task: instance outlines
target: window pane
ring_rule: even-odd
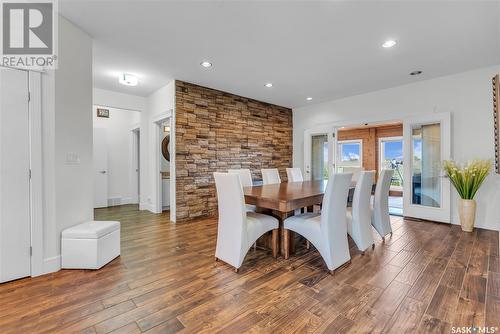
[[[337,157],[338,164],[337,168],[339,172],[343,172],[345,167],[361,167],[362,163],[362,156],[361,158],[362,150],[362,146],[361,141],[348,141],[344,142],[339,140],[338,144]]]
[[[412,128],[412,151],[413,155],[412,162],[412,203],[425,206],[436,207],[440,207],[441,195],[441,181],[440,177],[441,165],[441,139],[440,124],[419,125]]]
[[[312,180],[317,180],[328,179],[328,138],[326,134],[323,135],[316,135],[312,136],[311,149],[311,172]],[[325,177],[325,169],[326,170],[326,179]],[[324,153],[326,149],[326,154]]]
[[[380,164],[382,169],[392,169],[395,171],[392,179],[391,186],[394,187],[403,187],[403,140],[388,140],[386,141],[381,141],[381,160]]]

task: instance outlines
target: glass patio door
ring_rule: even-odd
[[[450,126],[450,113],[438,113],[408,118],[403,122],[404,142],[404,177],[403,190],[404,198],[403,203],[405,216],[449,223],[450,219],[450,181],[444,175],[442,168],[443,161],[450,158],[451,137]]]

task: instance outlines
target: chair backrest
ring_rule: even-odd
[[[218,232],[218,242],[227,242],[232,239],[235,239],[239,242],[243,240],[245,236],[246,229],[243,228],[246,218],[246,214],[243,190],[242,188],[239,174],[229,173],[216,173],[214,175],[217,194],[219,219]]]
[[[286,170],[288,182],[302,182],[303,180],[303,176],[300,168],[286,168]]]
[[[240,179],[243,187],[248,187],[253,185],[253,183],[251,173],[249,169],[230,169],[229,168],[228,173],[235,173],[240,175]]]
[[[281,183],[281,179],[279,174],[278,169],[274,168],[270,169],[262,169],[261,172],[262,174],[263,184],[267,185],[268,184],[277,184]]]
[[[374,209],[381,208],[388,208],[388,199],[391,182],[394,172],[394,170],[390,169],[382,169],[378,178],[374,198]]]
[[[362,171],[357,182],[353,197],[352,212],[353,220],[360,222],[364,226],[371,226],[371,214],[370,205],[371,193],[373,185],[374,175],[375,177],[375,171]]]
[[[337,232],[342,235],[347,234],[346,216],[347,206],[347,198],[352,178],[352,173],[338,173],[331,175],[327,183],[323,200],[321,219],[321,230],[323,236],[329,239]]]
[[[353,174],[352,181],[357,182],[359,178],[362,171],[364,171],[364,167],[350,167],[346,166],[348,167],[342,167],[343,174],[344,173],[351,173]]]

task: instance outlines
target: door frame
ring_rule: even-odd
[[[164,121],[169,120],[170,126],[171,159],[170,160],[170,221],[175,222],[176,213],[175,202],[176,204],[175,189],[176,184],[175,179],[175,122],[173,108],[167,111],[154,116],[152,119],[153,143],[153,164],[152,169],[154,182],[153,183],[155,198],[152,204],[151,212],[160,213],[163,211],[161,190],[162,192],[162,179],[160,175],[161,167],[161,142],[162,138],[160,136],[161,125]]]
[[[396,141],[400,141],[402,142],[403,150],[403,156],[404,154],[404,136],[391,136],[389,137],[379,137],[377,145],[378,145],[377,170],[380,172],[382,169],[382,165],[381,165],[383,153],[384,153],[382,149],[382,143],[384,142],[391,141],[395,142]],[[401,191],[403,194],[403,187],[400,188],[402,189],[390,189],[396,191]],[[404,155],[403,157],[403,169],[404,167]],[[404,168],[403,170],[403,175],[404,173]],[[404,178],[403,181],[404,183]]]

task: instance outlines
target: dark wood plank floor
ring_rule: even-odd
[[[363,256],[351,247],[352,264],[342,269],[334,276],[329,275],[319,254],[300,245],[291,260],[274,259],[264,250],[250,251],[240,272],[236,274],[227,264],[214,262],[216,221],[212,219],[177,225],[168,222],[168,214],[158,215],[138,211],[135,205],[96,210],[97,219],[114,219],[122,222],[122,256],[99,271],[66,270],[36,278],[24,279],[0,285],[0,333],[153,333],[198,332],[310,333],[378,332],[395,333],[449,333],[452,326],[485,326],[500,327],[500,270],[497,232],[478,230],[471,234],[461,232],[460,227],[426,222],[405,221],[397,217],[392,218],[394,233],[385,243],[376,235],[376,248]]]

